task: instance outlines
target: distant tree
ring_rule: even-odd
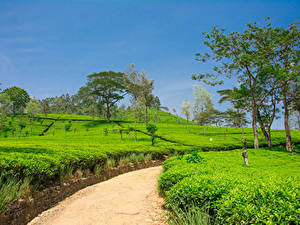
[[[246,112],[237,111],[232,108],[230,108],[224,112],[223,115],[225,122],[227,126],[240,127],[244,127],[245,125],[249,123],[246,117]]]
[[[50,99],[48,98],[44,98],[46,99],[42,99],[40,103],[41,108],[41,112],[45,115],[46,118],[48,116],[46,115],[50,113]]]
[[[25,108],[27,103],[30,101],[30,98],[28,94],[24,89],[14,86],[15,87],[8,88],[3,91],[3,93],[6,93],[9,97],[12,102],[12,111],[14,115],[19,111],[22,107]]]
[[[38,100],[34,98],[33,98],[27,103],[26,108],[26,110],[30,118],[30,127],[31,131],[30,135],[32,136],[32,123],[35,115],[40,112],[40,105]]]
[[[0,128],[4,126],[3,125],[7,118],[7,116],[10,112],[12,106],[12,102],[9,97],[6,93],[0,93]]]
[[[234,87],[233,89],[226,89],[216,91],[221,95],[221,100],[220,98],[219,103],[222,103],[226,101],[231,103],[234,107],[224,112],[224,117],[225,121],[229,126],[240,127],[241,127],[247,124],[248,122],[246,118],[246,111],[250,110],[250,107],[248,103],[248,102],[252,101],[249,99],[249,90],[243,85],[238,88]]]
[[[19,130],[19,139],[20,139],[22,131],[26,126],[26,122],[25,122],[21,120],[18,122]]]
[[[158,110],[161,108],[161,104],[160,100],[158,96],[155,96],[153,99],[153,100],[150,107]]]
[[[182,103],[181,109],[182,113],[186,118],[187,122],[186,124],[186,128],[187,128],[188,122],[191,116],[191,110],[193,106],[192,102],[190,102],[186,100],[185,99]]]
[[[95,74],[88,75],[88,82],[86,86],[91,94],[97,97],[98,101],[104,104],[106,108],[106,114],[107,122],[110,122],[111,114],[110,110],[111,110],[112,105],[113,106],[120,100],[125,96],[124,78],[124,74],[120,72],[106,71],[105,72],[93,73]]]
[[[193,108],[194,116],[195,116],[201,112],[213,110],[214,108],[213,106],[212,95],[207,92],[205,88],[202,87],[204,86],[198,85],[194,85],[193,91],[194,93],[194,100],[195,102]]]
[[[135,127],[134,132],[135,142],[137,139],[136,127],[136,123],[137,115],[136,117],[137,111],[137,107],[138,99],[141,95],[141,88],[142,90],[141,82],[141,78],[144,73],[144,71],[140,73],[138,73],[136,69],[134,64],[130,64],[126,69],[124,79],[125,77],[124,83],[128,93],[131,95],[133,104],[134,113]]]
[[[146,128],[148,125],[148,109],[151,105],[154,99],[154,94],[153,96],[152,92],[154,88],[154,80],[152,79],[147,79],[146,74],[144,73],[141,74],[141,79],[140,81],[142,89],[141,90],[141,95],[142,99],[141,99],[145,107],[145,116]]]

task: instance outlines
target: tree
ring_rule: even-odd
[[[251,110],[252,124],[254,139],[254,148],[259,148],[257,125],[257,112],[258,108],[272,91],[278,88],[278,78],[269,73],[265,73],[266,66],[270,64],[271,59],[270,56],[276,52],[273,44],[276,40],[272,34],[273,30],[278,28],[273,29],[269,23],[262,27],[258,27],[257,23],[251,24],[247,24],[248,28],[243,33],[237,32],[231,32],[227,35],[224,28],[220,30],[215,27],[208,33],[204,33],[205,38],[208,39],[203,43],[211,49],[210,54],[208,53],[203,54],[197,53],[197,60],[204,62],[210,59],[217,62],[219,66],[214,66],[214,73],[210,73],[195,75],[193,75],[193,79],[202,80],[208,84],[213,85],[222,84],[224,77],[230,78],[234,77],[239,83],[245,85],[249,90],[249,94],[251,102]],[[266,91],[262,93],[258,93],[256,88],[265,83],[271,84]]]
[[[34,98],[33,98],[27,103],[26,108],[27,112],[30,117],[30,121],[31,135],[32,137],[32,124],[34,116],[39,112],[40,112],[40,105],[38,100]]]
[[[294,83],[294,85],[292,85],[290,90],[291,90],[292,95],[291,96],[291,111],[293,116],[295,116],[296,123],[295,126],[296,129],[300,130],[300,84],[298,83]]]
[[[26,122],[25,122],[21,120],[18,122],[19,130],[19,137],[18,137],[20,140],[22,130],[26,127]]]
[[[141,90],[142,101],[145,107],[145,117],[146,127],[148,127],[148,109],[151,105],[154,99],[154,94],[153,96],[152,92],[154,88],[154,80],[152,79],[147,79],[146,75],[147,74],[143,73],[141,75],[141,81],[140,81],[142,89]]]
[[[47,114],[50,113],[50,99],[48,98],[43,99],[40,103],[41,108],[41,112],[45,115],[46,118],[47,116]]]
[[[299,46],[300,35],[299,28],[299,22],[296,23],[292,23],[287,29],[283,28],[277,28],[271,29],[271,25],[269,25],[270,29],[270,34],[272,38],[272,42],[269,44],[272,51],[268,51],[269,64],[265,68],[267,74],[275,77],[274,82],[279,85],[279,93],[281,101],[283,105],[284,111],[284,124],[286,136],[286,149],[293,154],[292,141],[290,132],[289,123],[290,111],[292,107],[293,97],[293,92],[291,92],[293,86],[299,85],[300,80],[300,76],[299,53],[300,53]]]
[[[125,92],[124,81],[124,74],[120,72],[106,71],[105,72],[101,72],[92,74],[87,76],[88,78],[88,82],[86,85],[89,89],[91,94],[92,94],[98,98],[98,101],[104,104],[106,108],[106,114],[107,122],[110,122],[111,114],[110,110],[112,106],[116,104],[119,100],[123,99],[126,93],[123,92]]]
[[[249,91],[245,89],[245,86],[240,86],[240,88],[226,89],[216,91],[222,96],[220,100],[219,99],[219,103],[222,103],[226,101],[231,103],[233,106],[233,108],[229,109],[225,112],[224,111],[225,121],[231,126],[238,127],[242,127],[242,126],[247,124],[248,122],[246,119],[246,115],[245,111],[250,107],[247,103],[249,100],[248,96]]]
[[[149,124],[147,127],[147,131],[151,134],[152,140],[152,146],[154,146],[155,136],[155,134],[158,129],[154,124]]]
[[[3,93],[6,93],[9,97],[12,102],[12,111],[14,115],[23,107],[24,109],[26,106],[26,102],[27,104],[30,100],[30,98],[28,94],[24,89],[14,86],[15,87],[8,88],[3,91]]]
[[[125,73],[124,80],[124,84],[126,88],[128,93],[131,95],[133,104],[134,113],[135,127],[134,131],[135,143],[137,139],[136,126],[136,118],[138,97],[139,98],[141,94],[142,85],[141,87],[141,78],[145,72],[143,71],[140,73],[138,73],[133,63],[126,68]]]
[[[7,116],[9,113],[11,109],[12,103],[9,97],[6,93],[0,93],[0,128],[4,126],[3,125],[6,120]]]
[[[187,122],[186,127],[187,129],[188,122],[191,116],[191,112],[190,112],[193,106],[192,102],[186,100],[185,99],[182,103],[181,109],[182,113],[186,118]]]
[[[213,110],[214,108],[213,106],[212,95],[207,92],[205,88],[202,87],[204,86],[198,85],[194,85],[193,89],[194,97],[195,102],[193,108],[194,116],[195,116],[201,112]]]
[[[161,104],[160,100],[158,96],[155,96],[153,99],[153,100],[150,107],[158,110],[161,108]]]

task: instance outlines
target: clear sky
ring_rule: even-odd
[[[213,64],[205,64],[195,61],[195,53],[204,51],[202,32],[208,32],[212,26],[225,27],[229,31],[243,31],[247,22],[263,22],[265,17],[269,16],[274,25],[284,27],[300,18],[300,1],[282,0],[265,1],[261,0],[245,1],[183,1],[151,0],[153,1],[133,0],[108,1],[84,0],[53,1],[48,0],[32,1],[0,0],[0,81],[3,87],[18,86],[27,90],[31,96],[41,98],[59,95],[66,93],[75,94],[79,88],[85,84],[87,75],[96,72],[110,70],[123,72],[128,64],[134,63],[139,71],[144,69],[149,77],[155,79],[155,88],[154,93],[160,97],[163,105],[180,110],[180,105],[184,99],[193,100],[192,86],[199,83],[191,80],[191,74],[210,71]],[[214,92],[219,89],[230,88],[236,83],[230,79],[221,87],[209,87],[204,85],[210,93],[214,94],[215,107],[222,110],[229,105],[221,105],[217,103],[218,95]],[[280,121],[276,121],[274,127],[279,128],[283,127]]]

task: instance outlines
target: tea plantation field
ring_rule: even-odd
[[[217,152],[204,152],[197,154],[173,157],[165,161],[163,165],[164,171],[159,179],[159,190],[162,195],[165,196],[166,206],[174,211],[187,213],[193,208],[197,207],[211,215],[211,222],[218,224],[299,224],[300,220],[300,156],[299,157],[300,145],[295,147],[298,154],[292,156],[281,147],[277,147],[272,150],[263,148],[259,149],[249,149],[248,153],[250,164],[249,168],[244,165],[240,150]]]
[[[241,148],[242,144],[240,140],[243,136],[247,138],[249,147],[253,146],[253,138],[252,129],[248,128],[210,127],[199,126],[190,122],[186,128],[185,120],[168,113],[150,109],[149,122],[156,125],[158,129],[156,134],[161,138],[156,138],[154,146],[151,145],[151,138],[147,132],[145,122],[138,122],[137,142],[134,141],[134,133],[132,129],[134,125],[132,112],[124,111],[120,118],[107,123],[104,118],[77,115],[39,114],[32,122],[32,137],[31,132],[30,119],[25,114],[9,118],[6,122],[7,129],[0,132],[0,210],[4,211],[7,203],[19,198],[24,198],[37,191],[56,182],[63,182],[66,178],[78,173],[84,176],[86,172],[99,173],[101,169],[113,167],[119,164],[123,164],[154,159],[162,159],[166,156],[188,153],[191,149],[204,150],[215,150],[212,152],[201,152],[202,162],[188,164],[183,156],[172,158],[166,161],[164,165],[165,171],[160,179],[160,191],[166,198],[166,206],[188,208],[190,202],[194,202],[200,206],[210,205],[209,211],[217,219],[223,223],[236,223],[238,215],[245,213],[245,223],[255,223],[260,220],[275,221],[287,215],[278,213],[282,206],[294,215],[286,221],[296,221],[300,219],[294,216],[295,210],[299,210],[299,194],[296,189],[299,188],[299,155],[292,156],[288,153],[277,148],[271,151],[267,149],[249,150],[250,167],[246,168],[243,164],[240,150],[217,152],[216,150],[225,150]],[[246,206],[241,203],[246,202],[257,195],[271,196],[277,193],[287,196],[279,199],[280,206],[272,218],[266,216],[271,210],[268,204],[273,207],[276,203],[270,203],[264,204],[264,197],[261,203],[255,203],[251,206]],[[284,130],[272,130],[273,143],[278,144],[286,142]],[[293,142],[300,142],[300,131],[292,131]],[[250,220],[258,210],[263,211],[262,215]],[[18,125],[21,120],[27,125],[21,131]],[[261,146],[266,144],[260,132],[260,142]],[[45,135],[40,136],[47,127],[52,123]],[[280,193],[283,189],[287,191],[287,195]],[[199,186],[205,188],[199,192]],[[262,190],[261,194],[255,190]],[[121,136],[120,129],[124,130]]]

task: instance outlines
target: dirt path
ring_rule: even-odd
[[[121,175],[104,182],[91,186],[79,191],[56,206],[44,212],[28,224],[31,225],[93,225],[97,224],[106,225],[138,225],[163,224],[163,213],[162,206],[163,200],[157,195],[157,183],[158,177],[161,171],[161,167],[153,167],[132,172]]]

